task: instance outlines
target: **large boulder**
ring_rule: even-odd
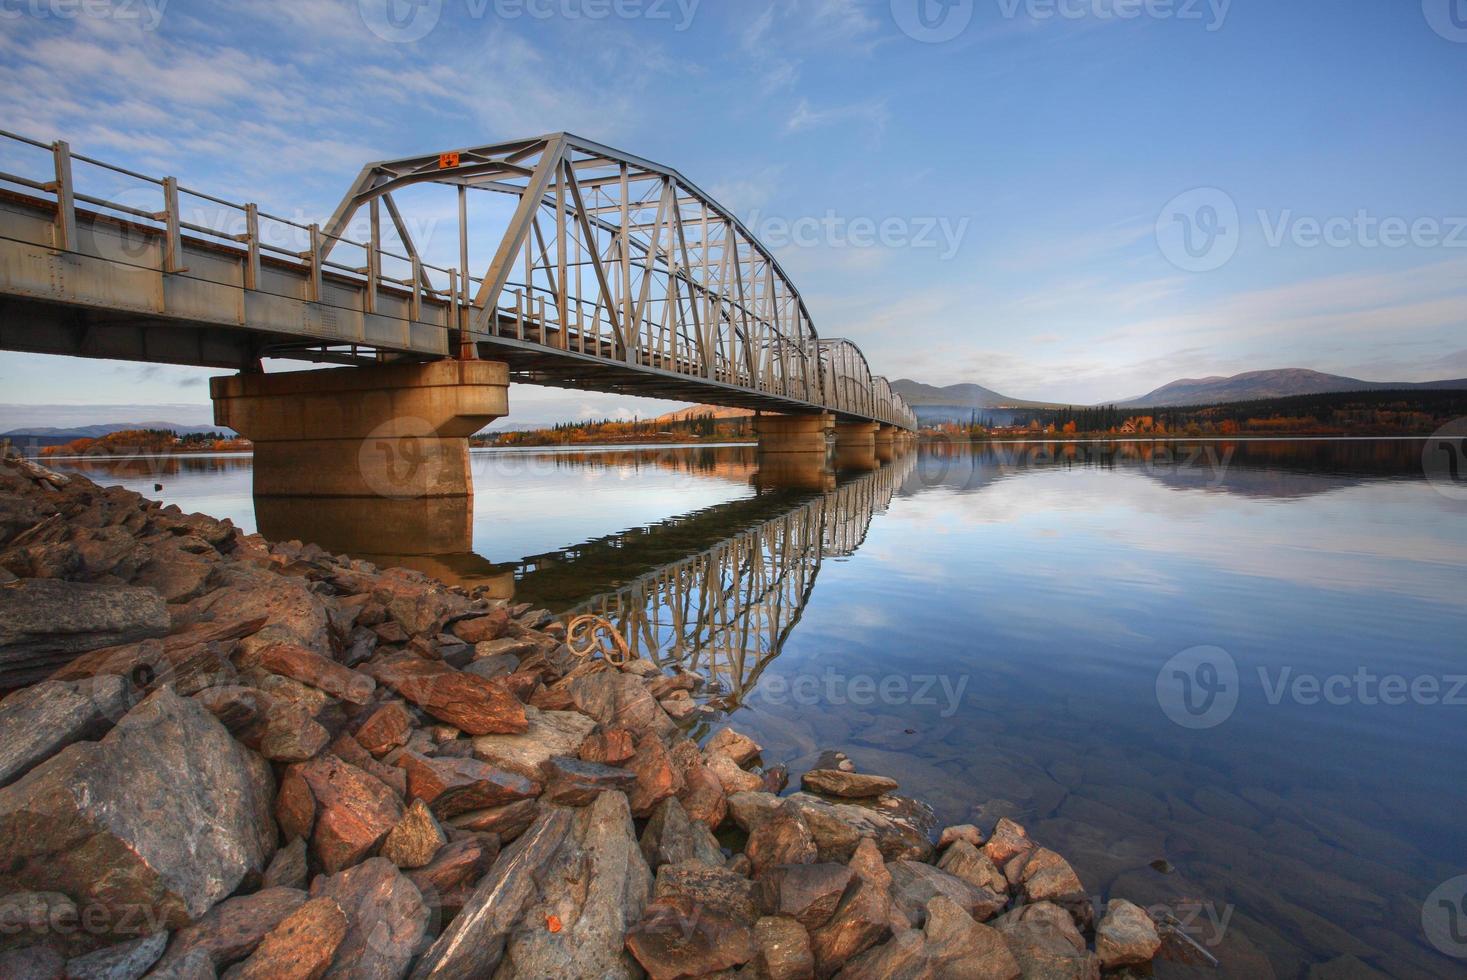
[[[0,786],[6,785],[71,743],[101,737],[127,710],[127,689],[122,678],[107,676],[78,682],[46,682],[14,692],[0,702]]]
[[[929,861],[934,851],[928,832],[930,811],[915,801],[893,796],[883,797],[874,804],[835,803],[801,791],[786,798],[798,811],[814,838],[821,861],[849,861],[862,838],[874,839],[885,860]]]
[[[604,792],[588,807],[578,813],[573,827],[543,872],[543,888],[538,901],[531,904],[507,942],[505,958],[496,976],[521,978],[564,977],[629,978],[637,975],[634,962],[624,949],[626,930],[641,918],[651,890],[651,876],[636,842],[630,809],[624,793]]]
[[[267,764],[231,738],[223,726],[199,704],[163,688],[137,705],[99,742],[75,743],[0,792],[0,892],[17,889],[61,891],[90,907],[112,933],[137,934],[185,925],[235,890],[247,874],[262,872],[274,851],[276,832],[269,813],[273,782]]]
[[[17,687],[44,679],[55,667],[86,651],[166,635],[170,626],[169,612],[163,597],[151,589],[37,578],[20,580],[0,586],[0,687]]]
[[[403,805],[394,792],[382,781],[329,753],[292,768],[288,776],[303,779],[315,803],[316,815],[311,841],[315,854],[325,872],[334,873],[355,864],[376,849],[403,817]]]
[[[593,719],[574,711],[552,711],[526,706],[524,710],[527,726],[523,734],[492,734],[473,738],[475,757],[499,767],[519,773],[529,779],[540,780],[544,778],[543,766],[555,755],[576,755],[580,746],[597,726]]]
[[[347,929],[325,976],[329,980],[397,980],[404,975],[414,954],[421,949],[425,936],[434,922],[436,909],[412,882],[385,858],[373,857],[338,874],[318,876],[311,884],[311,898],[330,898],[346,915]]]
[[[471,735],[526,733],[528,726],[525,707],[501,683],[457,670],[440,661],[431,661],[409,654],[384,662],[367,665],[363,670],[433,716]]]

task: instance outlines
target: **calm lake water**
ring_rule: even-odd
[[[926,447],[868,472],[760,475],[750,447],[476,454],[473,513],[435,513],[427,531],[384,515],[262,507],[259,525],[365,555],[434,551],[398,561],[551,608],[597,610],[617,622],[644,654],[694,667],[716,679],[733,720],[797,775],[825,749],[844,749],[863,770],[892,775],[949,823],[1011,815],[1073,862],[1090,891],[1169,908],[1223,964],[1223,970],[1160,964],[1158,976],[1306,977],[1311,966],[1347,956],[1393,977],[1463,975],[1467,948],[1466,886],[1467,834],[1460,817],[1467,778],[1467,648],[1467,504],[1437,491],[1422,475],[1422,442],[1381,440]],[[63,464],[161,499],[257,528],[247,456]]]

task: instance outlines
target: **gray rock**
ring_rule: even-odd
[[[575,756],[581,743],[596,727],[595,721],[576,711],[544,711],[526,705],[525,712],[529,728],[522,734],[505,734],[478,736],[473,739],[475,756],[481,760],[522,775],[529,779],[538,780],[543,779],[543,766],[554,756]]]
[[[573,827],[545,869],[541,894],[527,909],[518,927],[510,935],[497,977],[510,978],[574,977],[627,978],[637,976],[634,962],[625,950],[625,931],[640,919],[649,899],[652,878],[637,846],[628,799],[621,792],[605,792],[577,815]],[[552,915],[561,924],[557,932],[549,927]]]
[[[886,861],[905,859],[928,861],[934,852],[924,823],[931,810],[923,814],[921,805],[901,797],[883,797],[878,806],[853,803],[836,803],[805,793],[796,793],[786,798],[800,813],[816,842],[820,861],[844,862],[850,859],[861,838],[873,838]]]
[[[437,909],[387,858],[375,857],[334,875],[317,877],[312,883],[311,898],[327,897],[334,900],[347,917],[348,929],[325,976],[326,980],[397,980],[404,975],[414,954],[419,951],[430,928],[436,927]]]
[[[276,852],[264,874],[262,887],[288,887],[303,890],[307,884],[307,849],[305,840],[297,836]]]
[[[146,931],[183,926],[232,892],[247,874],[262,872],[274,850],[275,829],[269,808],[274,785],[266,763],[232,739],[222,725],[199,704],[163,688],[136,706],[99,742],[73,744],[0,793],[0,888],[59,890],[98,910],[110,928],[121,933]]]
[[[1088,950],[1069,912],[1052,903],[1041,902],[1015,908],[991,923],[1004,937],[1025,976],[1058,980],[1098,980],[1100,973],[1099,957]]]
[[[543,871],[570,832],[575,821],[575,810],[558,807],[543,807],[532,826],[503,851],[452,922],[417,962],[412,974],[413,980],[470,980],[493,975],[503,956],[505,943],[530,902],[537,900]]]
[[[584,806],[590,804],[604,791],[611,790],[628,793],[636,786],[637,775],[629,770],[581,760],[573,756],[552,756],[544,765],[545,787],[542,797],[543,802],[572,806]]]
[[[1162,944],[1153,920],[1143,909],[1123,899],[1112,899],[1106,906],[1105,913],[1097,927],[1095,947],[1103,968],[1108,970],[1150,963]]]
[[[212,908],[197,921],[176,932],[157,968],[157,972],[184,977],[200,975],[207,966],[210,977],[215,969],[248,956],[271,930],[306,901],[307,895],[300,890],[287,888],[271,888],[227,899]]]
[[[744,926],[752,926],[760,915],[754,882],[722,867],[710,866],[699,861],[689,861],[677,864],[665,864],[657,871],[654,898],[660,900],[676,897],[688,898],[698,909],[710,909],[734,922]]]
[[[146,974],[158,960],[168,943],[169,933],[160,931],[152,935],[107,947],[69,960],[66,965],[67,980],[137,980]]]
[[[952,901],[967,914],[978,921],[985,921],[999,914],[1007,904],[1007,893],[981,888],[928,864],[912,861],[903,860],[886,863],[892,879],[892,895],[894,903],[914,928],[922,926],[926,920],[927,906],[935,896],[941,895]]]
[[[170,622],[165,599],[152,589],[65,581],[57,579],[22,579],[4,586],[0,610],[0,687],[14,687],[41,681],[50,671],[79,653],[168,634]]]
[[[980,980],[1015,980],[1025,975],[1002,935],[992,927],[976,922],[954,903],[941,895],[932,899],[924,929],[902,931],[886,944],[868,951],[847,964],[840,976],[849,980],[884,980],[891,977],[901,977],[905,980],[943,980],[950,977]]]
[[[844,771],[837,769],[817,769],[806,772],[801,779],[802,788],[813,792],[845,798],[872,798],[895,792],[900,787],[896,780],[881,776]]]
[[[0,787],[22,776],[33,767],[72,743],[101,737],[128,709],[127,686],[121,677],[104,676],[93,679],[72,682],[48,681],[12,693],[0,702]]]
[[[711,831],[703,823],[692,821],[677,798],[669,798],[660,803],[648,821],[640,842],[641,850],[651,870],[655,872],[662,865],[695,860],[716,867],[724,863],[723,853]]]

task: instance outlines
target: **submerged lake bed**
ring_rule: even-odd
[[[639,653],[711,678],[719,710],[699,725],[732,723],[798,776],[827,749],[844,750],[860,770],[896,776],[904,793],[929,802],[943,824],[1018,819],[1037,840],[1067,856],[1099,902],[1112,892],[1169,912],[1234,976],[1306,976],[1312,964],[1360,962],[1394,977],[1461,974],[1460,925],[1437,898],[1467,867],[1467,834],[1454,816],[1467,768],[1459,749],[1467,707],[1467,650],[1467,506],[1425,479],[1418,440],[1274,440],[1270,441],[924,445],[877,468],[822,481],[764,479],[750,447],[664,447],[567,452],[475,451],[473,509],[422,553],[383,546],[403,539],[374,520],[317,520],[314,527],[354,531],[351,553],[411,566],[556,611],[596,611],[617,624]],[[253,507],[248,456],[56,462],[57,466],[275,535]],[[1157,975],[1187,976],[1192,967],[1162,962]]]

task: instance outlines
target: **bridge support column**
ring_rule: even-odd
[[[882,463],[889,463],[894,459],[897,437],[897,426],[886,424],[880,424],[874,436],[874,446],[877,459]]]
[[[834,474],[829,465],[829,434],[834,425],[834,415],[825,413],[801,416],[760,414],[753,419],[754,431],[758,440],[756,485],[778,488],[825,490],[834,486]]]
[[[507,412],[508,369],[500,362],[443,360],[435,362],[222,377],[210,380],[216,424],[231,427],[255,443],[253,472],[255,497],[326,498],[383,498],[400,501],[472,496],[467,437]]]
[[[835,424],[835,443],[836,465],[838,469],[849,470],[875,470],[879,464],[876,451],[876,435],[879,425],[874,422],[849,422]]]

